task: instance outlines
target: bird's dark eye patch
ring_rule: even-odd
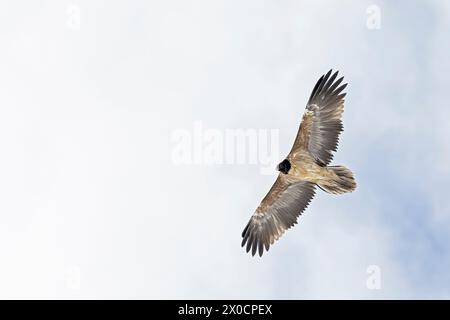
[[[278,166],[278,170],[283,173],[286,174],[288,173],[291,168],[291,166],[290,162],[286,159],[282,161]]]

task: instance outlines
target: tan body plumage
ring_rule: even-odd
[[[338,72],[331,75],[331,69],[327,74],[322,76],[316,84],[307,105],[293,146],[288,156],[277,166],[280,173],[273,186],[261,202],[243,232],[242,246],[246,246],[247,252],[251,250],[253,256],[258,250],[260,257],[263,253],[265,247],[266,251],[285,231],[297,223],[297,218],[304,210],[314,196],[316,186],[329,193],[338,194],[355,191],[356,185],[352,172],[343,166],[328,166],[332,159],[332,153],[337,147],[339,134],[342,130],[341,118],[343,111],[345,93],[340,93],[345,89],[346,84],[339,86],[343,78],[336,80]]]

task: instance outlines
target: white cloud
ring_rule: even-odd
[[[436,184],[444,190],[448,160],[445,98],[448,47],[445,41],[448,17],[437,2],[418,10],[408,8],[409,20],[401,9],[380,1],[382,25],[380,31],[366,28],[366,8],[373,2],[348,1],[349,7],[331,1],[239,2],[147,2],[78,1],[81,17],[80,30],[67,29],[65,4],[49,0],[40,7],[24,7],[8,2],[8,14],[18,19],[2,19],[0,116],[1,159],[0,248],[4,262],[0,267],[1,297],[150,298],[396,298],[449,296],[449,290],[435,279],[446,277],[443,269],[421,264],[424,258],[436,259],[435,246],[447,262],[450,254],[442,239],[449,222],[445,191],[436,192]],[[355,170],[359,188],[354,194],[336,197],[320,192],[297,226],[285,235],[262,260],[248,257],[240,247],[240,233],[251,214],[272,183],[273,177],[261,175],[257,166],[174,166],[171,160],[171,132],[182,127],[189,130],[198,118],[208,127],[221,129],[251,128],[280,129],[280,153],[289,151],[304,104],[317,77],[331,67],[339,69],[350,83],[344,117],[345,128],[336,160]],[[368,265],[380,265],[382,276],[382,290],[366,289]],[[67,287],[69,270],[80,270],[79,289]],[[430,31],[420,29],[431,14],[437,23]],[[425,221],[426,230],[413,237],[417,222]],[[421,91],[424,95],[419,104],[413,100]],[[424,160],[428,168],[417,174]],[[425,154],[432,149],[439,158]],[[419,43],[430,34],[430,42]]]

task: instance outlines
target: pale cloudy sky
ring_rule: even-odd
[[[212,1],[2,1],[0,5],[0,255],[0,298],[410,298],[450,298],[450,200],[448,196],[450,141],[448,93],[450,6],[446,1]],[[359,187],[355,193],[337,197],[319,192],[295,228],[289,231],[262,259],[249,257],[240,247],[240,233],[275,177],[261,174],[259,165],[174,165],[172,157],[174,131],[182,129],[192,132],[196,120],[205,127],[223,132],[228,129],[279,130],[279,161],[290,149],[305,103],[317,78],[330,68],[339,69],[349,83],[344,116],[344,131],[335,161],[354,170]],[[381,288],[376,291],[367,287],[369,265],[379,267]],[[374,16],[368,8],[379,9],[380,29],[369,29],[366,21]]]

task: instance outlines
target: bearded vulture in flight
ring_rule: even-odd
[[[352,172],[344,166],[328,166],[333,157],[332,152],[337,150],[339,135],[343,128],[341,118],[343,111],[346,84],[341,84],[344,77],[337,78],[338,72],[333,73],[331,69],[327,74],[321,76],[313,89],[305,110],[293,147],[288,155],[277,167],[279,173],[277,179],[252,216],[242,234],[242,246],[254,256],[257,251],[261,257],[265,248],[267,252],[270,246],[283,235],[285,231],[295,225],[300,214],[305,210],[315,193],[316,186],[326,192],[334,194],[340,194],[355,191],[356,183]]]

